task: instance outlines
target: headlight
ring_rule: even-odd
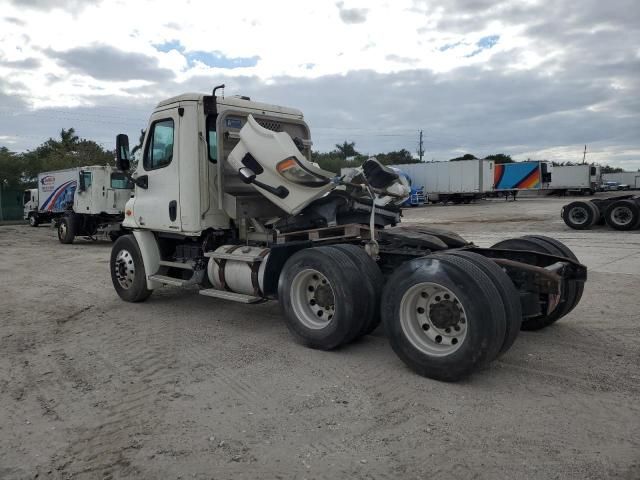
[[[318,175],[304,168],[295,157],[290,157],[278,163],[276,168],[279,174],[289,181],[299,184],[312,187],[317,187],[328,184],[330,180],[324,176]]]

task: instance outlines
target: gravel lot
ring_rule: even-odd
[[[534,232],[554,236],[569,245],[590,270],[583,301],[570,315],[544,332],[522,332],[510,352],[462,383],[448,384],[422,378],[410,372],[393,353],[381,331],[337,352],[307,350],[293,342],[283,324],[278,303],[247,306],[199,296],[196,292],[164,287],[143,304],[123,303],[114,292],[108,270],[111,243],[79,240],[73,245],[61,245],[51,227],[0,226],[2,252],[0,308],[0,478],[150,478],[345,478],[390,479],[409,478],[566,479],[640,478],[640,320],[638,298],[640,282],[640,232],[615,232],[604,227],[584,233],[567,229],[559,216],[560,207],[570,199],[522,198],[515,202],[495,200],[469,205],[408,209],[405,222],[437,224],[458,232],[483,247],[508,237]]]

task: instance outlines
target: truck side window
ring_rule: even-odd
[[[208,156],[209,160],[213,163],[217,163],[217,141],[216,122],[217,116],[210,115],[207,119],[207,134]]]
[[[82,176],[83,174],[85,188],[88,189],[91,187],[92,181],[92,173],[90,172],[82,172]]]
[[[112,172],[110,178],[111,188],[116,189],[133,189],[133,183],[130,178],[125,175],[124,173],[120,172]]]
[[[25,204],[31,200],[31,192],[28,190],[27,189],[24,193],[24,198],[23,203]]]
[[[145,170],[150,170],[160,168],[168,165],[171,161],[173,156],[174,138],[174,123],[172,119],[166,119],[155,122],[152,126],[151,136],[146,148],[143,162]]]

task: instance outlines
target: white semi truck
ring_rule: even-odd
[[[248,304],[277,299],[282,306],[284,322],[296,340],[312,348],[330,350],[352,342],[376,329],[382,320],[392,348],[407,365],[423,376],[449,381],[460,379],[496,358],[513,344],[520,329],[541,329],[569,313],[580,301],[587,270],[564,244],[548,237],[530,236],[506,240],[490,248],[479,248],[452,232],[425,227],[400,226],[401,205],[410,191],[397,173],[370,159],[347,181],[311,163],[311,134],[301,111],[253,101],[246,97],[220,98],[215,87],[211,95],[185,94],[160,102],[150,118],[143,145],[143,157],[133,175],[135,194],[126,204],[124,226],[132,232],[117,239],[112,248],[110,269],[114,290],[126,302],[141,302],[162,286],[199,286],[201,295]],[[117,164],[124,173],[129,171],[128,137],[119,134],[116,141]]]
[[[133,189],[133,185],[129,176],[109,166],[86,166],[38,174],[38,188],[24,190],[24,218],[29,220],[30,225],[36,227],[40,224],[55,221],[60,243],[72,243],[76,236],[92,237],[99,234],[107,235],[114,241],[122,232],[121,225],[124,215],[124,206],[131,196]]]

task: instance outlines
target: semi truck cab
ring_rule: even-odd
[[[483,250],[454,233],[427,226],[401,226],[401,207],[411,192],[407,180],[372,157],[347,176],[325,171],[311,161],[311,133],[300,110],[252,101],[247,97],[218,97],[215,88],[211,95],[188,93],[160,102],[151,116],[143,143],[142,159],[132,174],[127,135],[119,134],[116,140],[117,167],[135,183],[135,194],[125,205],[123,226],[132,231],[114,242],[109,265],[114,290],[126,302],[142,302],[156,289],[166,286],[197,286],[200,295],[247,304],[278,299],[283,309],[283,321],[295,339],[308,347],[330,350],[368,335],[383,321],[392,346],[401,359],[419,374],[442,380],[457,380],[473,372],[510,348],[523,324],[534,330],[553,323],[576,307],[587,272],[564,244],[545,237],[514,239]]]

